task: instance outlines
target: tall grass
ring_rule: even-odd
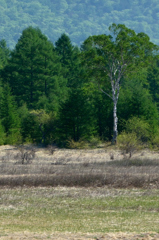
[[[83,187],[106,186],[116,188],[131,188],[135,187],[140,188],[159,188],[159,162],[158,158],[151,160],[142,156],[129,159],[121,158],[121,155],[116,155],[113,153],[114,158],[112,160],[109,153],[102,149],[100,150],[57,150],[52,155],[45,152],[35,155],[35,158],[30,162],[23,162],[23,165],[20,159],[17,159],[17,152],[6,152],[7,155],[1,156],[0,171],[0,186],[9,186],[13,187],[18,186],[77,186]]]

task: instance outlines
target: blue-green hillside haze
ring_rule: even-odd
[[[48,36],[51,41],[54,42],[64,33],[68,34],[73,44],[77,44],[80,45],[89,35],[96,35],[104,33],[108,34],[108,27],[113,22],[117,24],[122,23],[126,25],[129,28],[133,29],[137,32],[144,32],[149,35],[152,42],[159,44],[159,0],[133,0],[135,1],[127,0],[0,0],[0,39],[5,39],[10,48],[14,48],[23,30],[29,26],[39,27],[44,34]]]

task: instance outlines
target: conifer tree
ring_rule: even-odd
[[[64,75],[67,79],[67,85],[69,89],[69,93],[68,98],[65,103],[61,106],[59,122],[59,129],[58,133],[61,140],[66,140],[69,138],[74,139],[72,140],[77,141],[81,138],[88,138],[96,133],[96,128],[94,115],[93,110],[94,108],[90,105],[92,104],[87,94],[84,90],[84,85],[87,81],[84,74],[84,69],[81,63],[80,50],[76,47],[73,46],[69,38],[66,34],[62,34],[61,36],[55,44],[55,50],[60,58],[61,63],[64,68]]]
[[[82,81],[81,75],[82,67],[80,63],[80,52],[78,48],[73,46],[70,39],[66,34],[62,34],[55,44],[55,50],[58,55],[60,59],[60,61],[63,67],[64,71],[63,73],[65,78],[67,78],[67,86],[70,88],[75,88],[81,84],[81,79]]]
[[[8,48],[5,40],[3,38],[0,42],[0,70],[6,65],[9,58],[10,52],[9,48]]]
[[[1,114],[0,112],[1,118],[1,122],[4,128],[7,138],[7,143],[11,143],[12,144],[16,143],[21,140],[20,127],[20,119],[17,112],[17,108],[16,103],[13,96],[11,95],[11,91],[9,86],[10,85],[6,84],[3,89],[3,93],[1,103]]]
[[[26,103],[29,108],[36,108],[38,101],[44,102],[41,100],[50,98],[54,100],[55,106],[61,98],[65,100],[66,88],[66,81],[63,77],[61,73],[61,66],[55,53],[53,44],[49,41],[46,36],[41,33],[40,29],[31,27],[24,30],[16,46],[11,55],[11,58],[7,66],[4,70],[4,74],[3,78],[8,81],[19,105]]]
[[[148,69],[147,79],[149,84],[149,90],[152,96],[153,101],[157,104],[157,105],[159,111],[159,90],[158,92],[159,86],[159,58],[154,58],[154,59]]]
[[[77,141],[81,139],[81,138],[86,139],[87,139],[95,134],[96,134],[96,127],[93,109],[91,103],[88,98],[81,89],[76,89],[70,93],[70,95],[67,101],[62,105],[60,113],[60,119],[59,117],[60,122],[58,127],[60,127],[58,131],[62,140],[67,140],[71,138],[75,141]]]
[[[3,125],[1,124],[1,120],[0,123],[0,145],[3,145],[4,144],[6,140],[6,136]]]
[[[2,118],[2,108],[3,94],[3,89],[0,85],[0,145],[3,145],[5,143],[6,137],[5,131],[3,126],[1,122]]]

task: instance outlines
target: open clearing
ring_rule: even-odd
[[[23,188],[8,189],[10,188],[0,188],[0,239],[102,239],[159,239],[159,234],[157,234],[159,227],[159,190],[153,189],[142,190],[136,189],[124,189],[92,188],[59,187],[51,188],[53,187]]]
[[[11,146],[2,146],[0,149],[0,239],[58,239],[80,240],[89,239],[104,240],[108,239],[143,240],[155,240],[159,239],[159,162],[158,153],[147,150],[134,154],[132,159],[127,159],[117,150],[102,149],[90,150],[77,150],[57,149],[53,155],[47,150],[40,148],[35,148],[36,154],[35,158],[28,164],[22,164],[19,155],[19,150]],[[113,152],[113,160],[111,158]]]

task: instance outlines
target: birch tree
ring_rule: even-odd
[[[82,48],[84,57],[84,61],[88,73],[90,78],[95,80],[98,85],[100,91],[113,100],[113,117],[114,121],[113,128],[113,137],[112,142],[116,143],[118,131],[117,124],[118,126],[117,107],[121,83],[122,79],[129,73],[130,74],[139,70],[147,65],[152,55],[157,51],[157,47],[155,44],[151,43],[149,37],[144,33],[136,33],[132,30],[121,24],[113,24],[108,28],[113,35],[105,35],[91,36],[83,42]]]

